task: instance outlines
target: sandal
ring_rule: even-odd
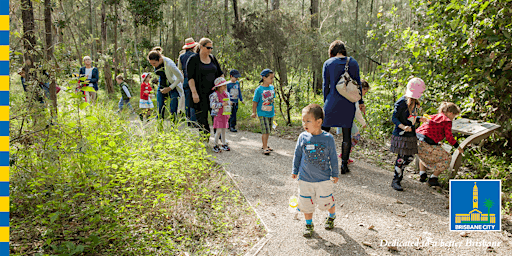
[[[273,149],[268,146],[267,145],[267,148],[269,151],[273,151]],[[264,149],[262,148],[261,148],[262,150]]]
[[[270,155],[270,152],[272,152],[268,149],[267,149],[263,151],[263,154],[266,155]]]

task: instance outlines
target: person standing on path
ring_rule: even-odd
[[[392,121],[395,125],[395,128],[392,134],[390,150],[392,152],[398,154],[395,164],[394,171],[394,177],[390,187],[398,191],[404,191],[401,185],[401,181],[403,178],[403,169],[414,160],[414,154],[418,153],[417,137],[415,131],[415,124],[419,123],[419,121],[426,122],[426,118],[418,116],[418,109],[420,105],[419,99],[425,90],[425,84],[423,80],[415,77],[408,81],[406,92],[394,105],[394,109],[392,117]]]
[[[193,101],[192,100],[192,96],[188,81],[187,64],[188,61],[191,56],[195,54],[193,50],[197,45],[193,38],[185,38],[185,43],[182,48],[185,52],[179,55],[178,60],[178,69],[182,70],[184,78],[183,87],[185,94],[185,112],[186,116],[189,121],[193,122],[197,121],[195,116],[195,112],[192,106]],[[188,124],[191,126],[191,123]]]
[[[213,126],[216,130],[213,151],[220,154],[221,150],[230,151],[226,138],[226,131],[229,126],[228,122],[230,117],[229,113],[226,111],[227,106],[231,105],[230,98],[230,94],[226,90],[227,85],[228,83],[222,76],[214,80],[215,85],[213,89],[214,91],[209,97],[211,110],[211,114],[214,118]],[[220,148],[218,145],[219,139],[222,135],[222,144]]]
[[[121,112],[123,108],[124,105],[126,105],[131,109],[132,113],[135,113],[134,109],[130,103],[131,98],[133,97],[133,93],[131,90],[130,86],[125,82],[123,76],[119,74],[116,78],[116,82],[118,83],[120,90],[121,94],[121,98],[118,105],[118,109],[117,113]]]
[[[155,68],[155,74],[159,76],[159,86],[157,92],[158,116],[163,119],[165,111],[167,110],[167,104],[170,104],[170,111],[174,116],[177,114],[178,110],[183,111],[185,110],[185,94],[182,86],[183,76],[173,61],[169,58],[162,55],[162,47],[154,47],[149,53],[147,57],[148,61]],[[170,103],[166,102],[170,100]]]
[[[227,89],[230,95],[230,97],[232,105],[232,113],[229,120],[229,128],[231,132],[237,132],[236,128],[238,105],[239,102],[243,104],[244,104],[241,90],[240,83],[238,80],[241,76],[238,70],[234,69],[230,71],[230,81],[227,86]]]
[[[198,53],[195,54],[190,57],[187,64],[187,68],[188,81],[192,96],[193,101],[193,105],[198,123],[208,138],[210,134],[210,128],[208,118],[208,112],[211,111],[209,101],[209,96],[214,85],[214,80],[218,77],[224,76],[220,65],[215,57],[211,54],[213,49],[213,42],[207,38],[202,38],[196,48]]]
[[[325,229],[330,230],[334,228],[335,212],[335,205],[333,183],[338,183],[338,164],[335,141],[331,134],[322,130],[322,124],[324,117],[324,113],[322,107],[317,104],[311,104],[302,109],[302,123],[305,131],[300,134],[296,146],[293,161],[292,179],[299,178],[299,191],[298,210],[304,213],[306,224],[303,234],[304,237],[312,237],[314,229],[312,220],[316,205],[322,211],[328,210],[329,214],[324,225]]]
[[[261,77],[260,83],[262,83],[254,92],[252,112],[251,117],[254,118],[259,117],[260,121],[262,137],[262,146],[263,154],[268,155],[273,149],[268,146],[268,141],[271,131],[273,123],[273,117],[275,116],[274,103],[275,92],[272,84],[274,76],[274,72],[269,69],[265,69],[260,73]]]
[[[89,56],[85,56],[83,59],[85,66],[80,68],[79,73],[79,74],[84,76],[87,78],[84,83],[89,85],[87,86],[89,86],[94,88],[95,92],[93,92],[85,91],[86,98],[87,102],[89,102],[93,103],[96,101],[98,88],[99,72],[97,68],[92,66],[92,60]]]
[[[150,84],[150,74],[148,73],[143,73],[141,76],[141,80],[143,81],[141,85],[140,92],[139,108],[143,110],[142,111],[139,116],[140,116],[141,121],[144,121],[144,119],[149,117],[154,106],[153,102],[151,98],[151,94],[152,88]]]
[[[342,149],[342,157],[341,174],[349,173],[348,165],[351,146],[351,131],[356,109],[355,103],[350,101],[336,91],[336,86],[339,80],[344,73],[347,60],[347,55],[344,43],[339,40],[332,42],[329,48],[329,54],[331,58],[324,62],[323,69],[323,88],[325,118],[322,129],[328,132],[331,127],[341,127],[343,136]],[[349,58],[348,72],[351,78],[361,85],[358,62],[353,58]],[[358,103],[364,107],[364,103],[362,99]]]

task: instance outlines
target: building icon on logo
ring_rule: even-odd
[[[473,189],[473,210],[466,214],[455,214],[455,223],[459,224],[477,224],[492,223],[496,223],[496,219],[495,214],[490,214],[490,209],[494,204],[494,202],[490,200],[485,200],[484,206],[488,208],[488,213],[484,214],[478,210],[478,188],[475,181]]]

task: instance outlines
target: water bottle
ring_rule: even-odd
[[[222,100],[228,102],[228,105],[227,105],[223,107],[223,111],[222,115],[231,115],[232,108],[230,104],[229,103],[230,98],[229,100],[229,98],[225,98]]]
[[[291,196],[289,200],[289,212],[293,213],[297,211],[298,202],[298,198],[295,196]]]

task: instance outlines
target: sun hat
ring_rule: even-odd
[[[241,76],[238,70],[234,69],[230,71],[230,75],[236,78],[240,78]]]
[[[184,49],[189,49],[195,47],[197,44],[194,40],[193,38],[186,38],[185,41],[185,43],[183,47],[181,48]]]
[[[422,95],[425,90],[425,85],[424,81],[421,78],[415,77],[411,79],[410,79],[407,85],[406,93],[405,96],[410,98],[419,99]]]
[[[222,86],[223,85],[227,85],[228,83],[225,79],[224,77],[219,77],[214,80],[214,87],[211,89],[213,90],[218,87]]]
[[[145,72],[147,73],[143,73],[141,76],[143,83],[144,81],[145,80],[148,75],[149,77],[149,73]]]
[[[273,73],[274,73],[272,70],[267,68],[268,69],[264,69],[260,74],[262,78],[261,77],[260,83],[264,82],[263,81],[263,77],[266,77],[268,74]]]

